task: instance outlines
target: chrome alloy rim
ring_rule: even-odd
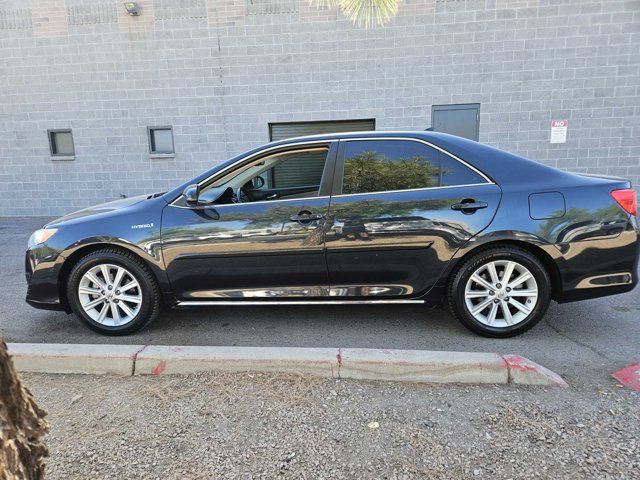
[[[536,306],[538,298],[538,285],[531,272],[524,266],[516,262],[508,260],[496,260],[483,265],[472,274],[465,286],[465,301],[467,309],[476,320],[485,325],[493,327],[503,328],[515,325],[525,320]]]
[[[101,264],[91,268],[82,276],[78,288],[79,301],[85,313],[99,324],[107,326],[122,326],[132,321],[140,310],[142,302],[142,294],[140,286],[133,274],[121,266],[110,264]]]

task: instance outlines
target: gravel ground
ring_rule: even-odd
[[[326,379],[286,375],[209,373],[185,376],[147,377],[114,377],[24,374],[22,378],[48,413],[52,429],[46,440],[52,452],[47,471],[49,479],[148,478],[152,479],[269,478],[321,479],[360,478],[412,479],[417,478],[636,478],[640,468],[640,394],[609,383],[563,389],[504,386],[425,385]]]

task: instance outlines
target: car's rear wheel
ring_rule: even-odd
[[[549,275],[540,261],[533,254],[518,248],[505,246],[492,248],[482,251],[465,261],[454,275],[449,287],[449,304],[452,312],[467,328],[483,336],[499,338],[515,336],[529,330],[542,319],[549,305],[551,296],[551,284]]]
[[[82,258],[74,267],[69,277],[67,288],[67,295],[71,308],[81,321],[94,330],[107,335],[125,335],[138,330],[150,322],[158,315],[160,308],[160,293],[155,279],[146,265],[134,255],[116,250],[107,249],[94,252]]]

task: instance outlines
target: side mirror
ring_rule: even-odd
[[[183,192],[183,196],[185,197],[186,203],[190,205],[194,205],[198,203],[199,193],[199,184],[193,184],[186,187]]]

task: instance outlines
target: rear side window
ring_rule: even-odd
[[[434,148],[419,142],[404,140],[369,140],[365,141],[349,141],[345,143],[344,156],[343,194],[351,194],[448,186],[482,183],[487,183],[483,177],[463,164]]]
[[[447,186],[468,185],[482,183],[487,183],[484,177],[460,162],[441,152],[440,177],[439,186]]]

